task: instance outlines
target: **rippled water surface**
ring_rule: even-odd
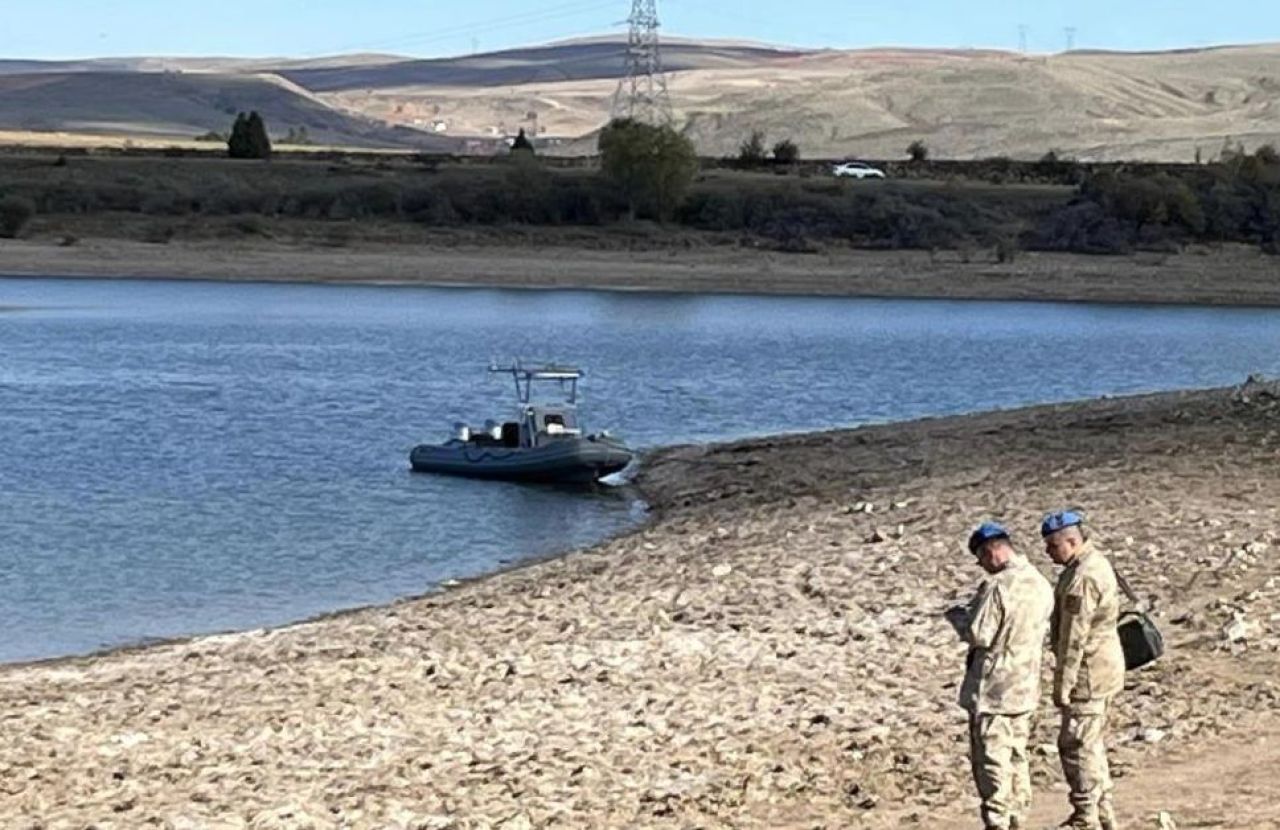
[[[1280,311],[1041,304],[859,300],[202,283],[0,280],[0,609],[0,661],[75,653],[155,637],[268,625],[430,590],[440,580],[482,573],[519,559],[591,543],[640,519],[633,496],[617,490],[593,493],[412,475],[405,456],[414,442],[442,439],[450,422],[504,416],[510,404],[510,385],[483,372],[490,359],[520,355],[576,362],[586,367],[583,409],[590,428],[608,427],[637,447],[836,426],[1097,395],[1240,382],[1249,371],[1280,372]]]

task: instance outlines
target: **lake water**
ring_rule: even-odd
[[[406,454],[415,442],[444,439],[450,422],[505,416],[512,398],[510,382],[484,373],[491,358],[550,358],[584,365],[583,414],[589,428],[606,427],[638,447],[830,427],[1091,396],[1241,382],[1249,372],[1280,372],[1280,311],[1032,304],[204,283],[0,280],[0,514],[0,661],[77,653],[151,638],[278,624],[332,610],[426,592],[443,580],[474,575],[526,558],[591,543],[636,523],[643,513],[626,491],[583,492],[413,475]]]

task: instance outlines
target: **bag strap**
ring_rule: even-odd
[[[1113,562],[1112,567],[1118,586],[1132,604],[1142,609],[1144,602],[1136,594],[1127,580],[1115,567]]]

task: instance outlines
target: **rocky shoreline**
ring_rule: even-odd
[[[589,239],[563,238],[542,231],[533,235],[419,244],[393,240],[356,242],[341,247],[268,241],[175,241],[161,245],[104,237],[86,238],[65,246],[54,240],[6,240],[0,246],[0,277],[164,279],[291,282],[484,288],[555,289],[815,296],[1171,304],[1280,307],[1276,257],[1245,246],[1190,249],[1184,253],[1113,256],[1028,252],[1007,263],[959,251],[894,251],[838,249],[812,254],[789,254],[730,244],[721,245],[637,242],[635,247],[592,247]]]
[[[656,512],[649,526],[598,546],[418,599],[293,626],[0,670],[0,697],[8,738],[0,748],[0,826],[206,828],[957,827],[973,822],[961,711],[954,705],[964,650],[939,614],[980,578],[961,546],[969,527],[980,518],[1000,517],[1017,530],[1016,542],[1048,571],[1031,529],[1046,508],[1077,503],[1089,510],[1099,541],[1153,607],[1171,645],[1167,659],[1131,677],[1114,725],[1121,808],[1141,827],[1165,810],[1180,820],[1216,819],[1219,827],[1267,827],[1280,785],[1227,779],[1222,746],[1239,766],[1274,744],[1248,740],[1280,727],[1280,571],[1273,558],[1280,528],[1280,389],[1255,381],[1240,388],[1103,400],[658,452],[638,479]],[[1035,740],[1039,817],[1062,818],[1047,701]],[[1147,773],[1159,766],[1192,782],[1176,792]]]

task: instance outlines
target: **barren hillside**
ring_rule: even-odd
[[[1005,156],[1038,158],[1050,149],[1087,159],[1194,160],[1198,148],[1205,159],[1215,156],[1227,140],[1251,146],[1280,140],[1280,45],[1151,54],[1079,53],[1033,58],[1001,52],[892,50],[799,52],[761,49],[717,49],[704,52],[685,46],[668,50],[670,92],[676,114],[706,154],[730,154],[752,129],[762,129],[770,140],[793,137],[808,156],[899,158],[910,141],[923,138],[937,156],[957,158]],[[522,127],[546,136],[573,137],[592,132],[605,120],[617,83],[617,59],[611,66],[600,43],[546,50],[432,62],[412,62],[352,72],[336,69],[291,73],[291,77],[336,104],[389,120],[439,129],[448,134],[509,134]]]
[[[1216,156],[1227,141],[1251,148],[1280,140],[1280,44],[1150,53],[1076,52],[1043,57],[977,50],[797,50],[745,44],[671,40],[663,52],[675,114],[707,155],[732,153],[750,130],[761,129],[770,141],[792,137],[808,157],[901,157],[908,142],[922,138],[938,158],[1039,157],[1049,150],[1090,160],[1188,161]],[[226,109],[259,107],[272,125],[301,126],[359,146],[450,145],[465,138],[510,136],[520,128],[557,142],[561,152],[589,152],[594,143],[585,139],[606,120],[621,72],[624,44],[615,39],[599,38],[448,59],[409,60],[386,55],[350,55],[299,61],[279,59],[139,58],[47,64],[0,61],[0,127],[100,131],[99,126],[146,135],[200,132],[224,120]],[[413,131],[396,134],[369,123],[351,124],[352,114]],[[280,77],[309,93],[284,100]],[[40,92],[24,96],[12,92],[41,82]],[[253,84],[258,98],[235,84]],[[59,80],[32,81],[37,72]]]
[[[210,131],[226,132],[238,111],[260,110],[276,133],[304,126],[313,141],[346,146],[447,148],[451,142],[370,119],[362,115],[340,112],[296,85],[272,75],[117,71],[75,71],[0,75],[0,130],[156,137],[191,138]]]
[[[52,61],[0,59],[0,75],[39,73],[98,72],[214,72],[218,73],[277,72],[288,70],[317,69],[338,66],[354,68],[371,65],[405,62],[408,58],[396,55],[373,53],[354,53],[324,57],[295,59],[278,57],[252,58],[145,56]]]

